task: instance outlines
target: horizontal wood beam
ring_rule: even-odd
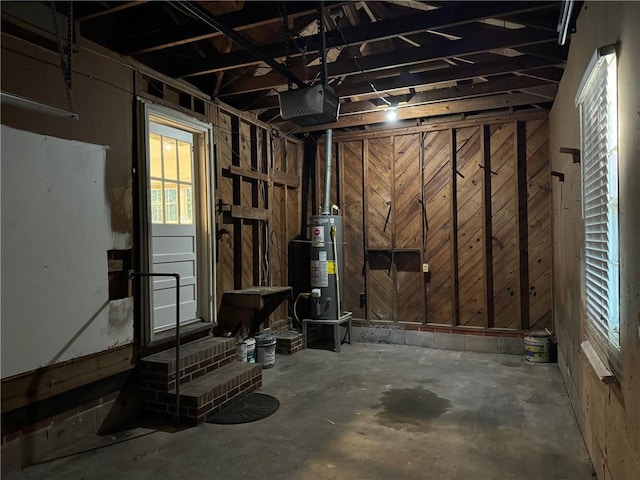
[[[453,128],[460,128],[484,125],[501,124],[516,121],[524,121],[544,119],[548,118],[548,111],[535,108],[516,111],[486,112],[468,116],[464,115],[456,115],[423,120],[420,125],[396,127],[391,127],[384,125],[374,127],[367,131],[334,131],[334,140],[347,141],[371,138],[379,138],[388,136],[413,134],[425,132],[447,130]],[[323,144],[323,139],[318,142]]]
[[[330,78],[341,77],[351,75],[360,75],[363,71],[370,72],[414,65],[452,57],[457,57],[476,54],[503,48],[516,48],[554,41],[557,34],[549,32],[524,29],[512,30],[502,29],[500,33],[484,36],[480,38],[473,36],[455,41],[446,40],[438,43],[436,48],[408,48],[380,54],[366,56],[356,60],[351,59],[328,64],[328,73]],[[271,89],[287,83],[281,76],[270,74],[265,78],[235,82],[222,92],[221,96],[243,93],[256,90],[257,84],[262,89]],[[307,78],[313,78],[317,72],[317,68],[305,69],[298,67],[298,74],[307,74]]]
[[[300,185],[300,177],[297,175],[275,170],[274,173],[274,183],[277,185],[284,185],[288,187],[294,188],[298,188]]]
[[[122,372],[133,368],[133,345],[129,345],[95,354],[40,368],[34,371],[22,374],[2,380],[2,413],[45,399]]]
[[[270,177],[265,173],[255,171],[243,168],[233,165],[229,166],[229,172],[233,175],[237,175],[246,178],[250,178],[256,180],[268,182]]]
[[[435,102],[477,97],[490,94],[502,93],[522,89],[549,85],[548,81],[527,77],[519,77],[501,78],[478,83],[463,84],[452,87],[431,90],[417,93],[410,98],[406,103],[409,105],[416,106]],[[341,104],[340,115],[358,113],[363,113],[380,109],[367,108],[367,104],[371,106],[371,102],[352,102]],[[394,100],[395,97],[387,97],[391,102],[397,104]]]
[[[497,109],[539,103],[541,97],[526,93],[509,93],[501,95],[492,95],[476,98],[461,100],[456,100],[412,107],[398,108],[397,113],[397,120],[404,120],[442,115]],[[380,111],[341,117],[337,122],[315,126],[302,128],[295,132],[300,133],[321,130],[352,127],[386,122],[386,111]]]
[[[259,220],[267,220],[268,210],[259,208],[239,206],[240,205],[231,205],[231,216],[236,219]]]
[[[527,56],[511,57],[512,58],[503,57],[491,62],[476,64],[469,64],[439,69],[434,71],[390,77],[376,80],[375,86],[379,93],[385,93],[400,89],[413,88],[444,82],[457,81],[521,71],[532,71],[541,67],[547,67],[557,64],[553,60]],[[361,82],[347,85],[340,85],[335,88],[335,92],[338,97],[347,97],[374,93],[369,82]],[[251,110],[259,110],[279,107],[277,95],[270,95],[261,100],[253,102],[247,109]]]
[[[447,6],[437,9],[377,22],[374,29],[371,24],[363,24],[340,30],[326,32],[326,48],[333,48],[345,45],[357,45],[367,42],[378,41],[430,30],[444,28],[468,23],[487,18],[493,18],[511,14],[549,8],[554,3],[542,2],[523,2],[504,2],[470,3],[463,8],[458,5]],[[192,77],[260,63],[255,58],[246,52],[233,52],[214,59],[204,61],[200,59],[186,62],[171,73],[178,77]],[[320,36],[318,34],[297,39],[288,46],[283,41],[259,47],[265,54],[275,58],[283,56],[287,50],[299,56],[299,46],[304,46],[305,53],[317,52],[320,48]]]
[[[194,22],[187,25],[169,29],[165,29],[146,35],[139,40],[133,42],[129,39],[119,50],[125,55],[133,56],[208,39],[222,36],[222,33],[203,24]],[[270,9],[258,8],[256,4],[238,11],[231,12],[216,16],[218,20],[239,32],[258,27],[282,23],[282,16],[274,14]],[[305,2],[287,4],[288,15],[290,19],[308,15],[315,15],[317,10],[313,4]]]

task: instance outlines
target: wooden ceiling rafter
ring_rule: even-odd
[[[523,76],[513,76],[483,82],[466,84],[443,88],[412,94],[404,94],[387,97],[388,101],[400,108],[425,105],[445,101],[461,100],[470,98],[487,96],[493,94],[501,94],[511,92],[521,92],[528,93],[539,98],[541,102],[551,101],[558,86],[545,80]],[[346,102],[341,105],[341,119],[356,114],[372,113],[385,108],[386,104],[371,99],[355,102]],[[277,120],[278,110],[274,109],[263,113],[260,117],[268,118],[272,121]]]
[[[392,77],[376,80],[376,87],[379,92],[388,92],[417,86],[470,79],[482,76],[490,76],[522,71],[527,71],[555,65],[554,61],[542,58],[527,56],[512,58],[501,58],[491,62],[486,62],[479,64],[468,64],[460,66],[436,70],[423,73]],[[371,87],[368,82],[364,81],[360,83],[336,86],[335,94],[340,97],[348,97],[371,93]],[[253,102],[250,110],[260,110],[277,107],[278,103],[277,97],[267,96],[261,100]],[[235,104],[234,100],[228,103]]]
[[[498,17],[513,12],[514,5],[508,1],[491,3],[475,3],[464,9],[451,6],[394,19],[379,21],[374,29],[367,23],[344,29],[340,32],[334,31],[327,32],[327,48],[338,47],[346,44],[355,45],[365,42],[378,41],[433,29],[441,29],[452,26],[475,22],[480,19]],[[178,77],[187,78],[251,64],[256,62],[255,58],[244,52],[235,52],[232,54],[222,55],[215,59],[208,60],[204,62],[186,62],[182,67],[178,67],[173,74]],[[287,49],[283,42],[260,46],[265,55],[276,57],[280,55]],[[546,2],[518,2],[519,7],[518,11],[525,11],[549,8],[550,4]],[[318,34],[309,36],[304,39],[306,52],[318,51],[320,45]],[[293,45],[289,47],[293,52],[297,46]]]
[[[340,120],[334,127],[359,131],[379,123],[389,102],[399,106],[400,125],[416,125],[428,118],[497,110],[548,109],[555,96],[568,54],[568,46],[558,46],[556,29],[561,1],[537,1],[467,2],[396,0],[361,0],[353,2],[327,1],[324,8],[329,82],[342,103]],[[168,76],[182,80],[247,113],[287,131],[297,130],[292,122],[283,122],[279,115],[278,93],[287,89],[288,78],[295,78],[299,88],[316,82],[319,71],[320,39],[317,26],[318,2],[286,2],[287,16],[282,2],[235,1],[233,8],[211,2],[186,2],[196,11],[208,11],[207,19],[176,3],[147,2],[149,6],[136,9],[112,2],[78,6],[78,15],[89,19],[80,23],[82,34],[91,40],[146,64]],[[292,37],[286,38],[282,22],[286,16]]]
[[[480,40],[472,39],[464,39],[454,42],[444,41],[438,49],[421,49],[409,48],[397,51],[361,57],[357,61],[347,60],[332,63],[328,65],[328,73],[330,78],[352,75],[360,75],[362,71],[369,72],[387,69],[392,65],[394,67],[407,66],[454,57],[469,55],[485,52],[499,48],[514,48],[553,41],[554,36],[548,32],[521,30],[506,30],[500,35],[488,36]],[[280,76],[270,73],[263,78],[257,78],[233,84],[227,91],[220,92],[222,96],[235,95],[262,89],[272,89],[283,83]],[[313,75],[313,70],[308,70]],[[295,74],[301,74],[297,70]],[[259,84],[260,88],[256,88]]]
[[[187,25],[176,27],[172,29],[155,32],[123,48],[123,55],[133,56],[152,52],[222,36],[223,34],[210,28],[198,22],[194,22]],[[221,22],[229,26],[238,32],[252,29],[267,25],[282,23],[282,14],[274,14],[266,15],[263,9],[246,9],[217,16]],[[316,8],[310,8],[310,3],[297,4],[293,3],[287,7],[290,20],[305,16],[315,15]]]
[[[91,13],[80,16],[75,19],[76,22],[82,22],[125,10],[130,8],[139,6],[147,3],[151,0],[134,0],[136,1],[124,2],[118,2],[117,6],[110,7]]]

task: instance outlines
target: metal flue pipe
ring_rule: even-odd
[[[324,199],[322,213],[324,215],[328,215],[331,213],[330,196],[331,181],[332,159],[332,129],[327,129],[326,132],[325,148],[326,152],[325,167],[325,176]]]

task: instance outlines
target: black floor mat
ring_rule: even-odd
[[[276,398],[266,394],[255,393],[251,393],[240,398],[207,420],[207,423],[220,424],[238,424],[247,423],[263,419],[273,414],[278,410],[280,403]]]

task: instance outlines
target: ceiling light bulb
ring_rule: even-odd
[[[390,122],[396,121],[397,117],[397,111],[396,107],[389,107],[386,112],[386,120]]]

